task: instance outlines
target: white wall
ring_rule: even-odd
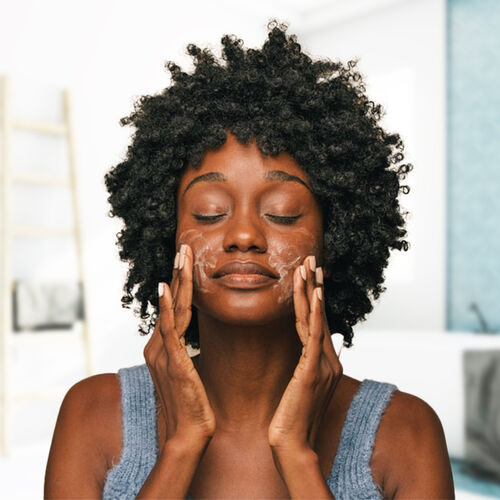
[[[387,112],[384,123],[389,130],[399,132],[406,145],[407,160],[415,165],[405,182],[411,189],[410,195],[400,195],[400,203],[410,214],[407,225],[410,248],[407,252],[393,251],[386,273],[386,291],[375,305],[374,310],[358,328],[434,330],[443,330],[445,326],[446,299],[445,266],[446,223],[445,98],[445,0],[387,1],[334,2],[321,15],[310,19],[312,26],[304,31],[304,47],[314,55],[324,54],[334,59],[346,60],[359,57],[358,70],[365,76],[368,94],[374,101],[382,104]]]
[[[171,59],[188,66],[192,60],[184,54],[187,42],[209,45],[219,53],[219,40],[224,33],[237,32],[250,46],[260,44],[265,32],[266,17],[247,19],[242,11],[224,9],[219,15],[214,15],[214,5],[203,2],[179,3],[151,1],[100,1],[78,2],[26,0],[1,4],[0,46],[12,48],[3,51],[0,60],[0,74],[10,74],[13,78],[13,92],[31,85],[39,91],[30,94],[28,110],[21,99],[16,99],[22,117],[29,113],[41,117],[56,118],[54,88],[69,87],[73,92],[74,114],[86,274],[90,300],[88,306],[91,332],[96,341],[95,350],[98,371],[114,371],[121,366],[142,361],[142,347],[146,341],[137,334],[138,321],[130,310],[122,310],[120,301],[126,268],[119,260],[114,236],[120,228],[119,222],[106,216],[109,207],[103,181],[104,173],[120,159],[126,148],[130,130],[119,127],[118,120],[131,112],[134,98],[142,94],[158,92],[169,84],[168,73],[163,66],[165,61]],[[71,269],[61,268],[61,259],[73,262],[61,248],[56,256],[38,242],[43,269],[36,270],[38,276],[57,274],[67,276]],[[37,202],[24,207],[34,216],[43,200],[37,198]],[[13,264],[18,276],[23,273],[22,261]]]
[[[0,73],[12,76],[14,110],[17,116],[58,120],[61,114],[56,90],[69,87],[73,95],[76,148],[86,276],[89,301],[87,305],[90,332],[93,339],[96,373],[114,372],[119,368],[144,362],[142,350],[149,337],[140,337],[137,330],[139,321],[130,309],[122,309],[120,299],[127,268],[119,259],[115,239],[120,227],[119,221],[107,217],[109,206],[103,180],[104,173],[121,158],[127,146],[130,130],[119,127],[118,120],[131,112],[134,98],[142,94],[158,92],[169,84],[168,73],[163,67],[165,60],[173,60],[188,68],[192,61],[184,52],[188,42],[210,47],[220,54],[220,37],[226,33],[235,33],[244,39],[247,46],[260,46],[265,35],[267,20],[275,13],[268,10],[247,16],[244,10],[230,8],[227,3],[187,2],[93,0],[82,2],[21,0],[14,2],[0,2]],[[85,376],[82,353],[76,345],[62,345],[58,349],[23,345],[11,352],[14,392],[28,388],[34,390],[45,383],[61,382],[69,387]],[[14,243],[13,277],[72,277],[75,273],[72,247],[50,246],[47,241],[34,240]],[[61,398],[52,402],[16,404],[12,420],[16,424],[12,436],[13,444],[28,444],[51,435]],[[25,195],[31,192],[28,187],[13,192],[13,206],[17,218],[55,225],[69,218],[53,212],[54,220],[49,221],[45,205],[64,195],[52,191],[48,197]],[[25,150],[21,144],[15,151],[21,166],[44,171],[65,169],[64,156],[58,144]],[[25,419],[35,413],[42,417],[36,421]],[[37,261],[27,262],[26,258],[34,252]]]
[[[104,173],[120,159],[126,148],[130,131],[117,125],[119,118],[130,113],[134,96],[159,91],[168,84],[168,75],[162,66],[166,59],[189,65],[184,49],[188,42],[208,45],[219,52],[219,41],[223,33],[235,33],[244,40],[246,46],[260,46],[266,33],[266,23],[272,15],[291,21],[290,32],[296,32],[304,49],[317,56],[345,59],[355,56],[361,56],[359,68],[367,77],[369,95],[387,106],[386,124],[392,129],[401,132],[415,169],[407,178],[413,193],[401,197],[403,206],[415,214],[409,222],[410,252],[394,252],[387,274],[387,290],[361,327],[443,330],[445,313],[444,252],[445,225],[444,146],[444,0],[396,1],[385,0],[321,2],[260,2],[244,5],[229,1],[177,3],[157,1],[108,0],[80,2],[22,0],[14,2],[0,2],[0,74],[10,73],[18,90],[31,81],[39,89],[39,98],[30,97],[28,111],[44,115],[58,112],[50,95],[54,88],[69,87],[73,92],[75,127],[86,275],[89,294],[89,326],[93,338],[97,373],[115,371],[119,368],[143,362],[142,351],[147,339],[137,334],[138,321],[130,310],[122,309],[120,301],[126,268],[119,260],[115,240],[120,223],[107,217],[108,206],[103,181]],[[69,386],[85,376],[78,349],[67,346],[56,352],[24,349],[15,354],[15,374],[23,385],[39,382],[50,372],[58,371]],[[37,274],[68,276],[71,259],[64,253],[43,252],[41,243],[38,248],[44,267]],[[53,425],[58,405],[51,404],[49,420],[38,429],[19,426],[15,436],[17,442],[30,442],[35,434],[43,437]],[[41,209],[39,201],[25,206],[33,216]],[[16,273],[28,272],[19,263]],[[27,410],[18,408],[19,419]]]

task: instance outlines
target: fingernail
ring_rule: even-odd
[[[304,266],[302,264],[299,269],[300,269],[300,273],[303,280],[306,281],[307,276],[306,275],[306,270]]]
[[[322,300],[322,291],[320,287],[316,287],[318,288],[315,288],[315,290],[319,300]]]
[[[180,253],[182,254],[180,254],[179,263],[179,272],[182,268],[185,260],[185,254]]]
[[[179,252],[177,252],[174,260],[174,269],[177,269],[179,264],[179,254],[180,256]]]
[[[163,294],[164,288],[163,290],[163,285],[160,281],[158,284],[158,295],[160,298]]]
[[[182,244],[180,248],[180,253],[181,255],[185,255],[187,249],[187,245],[186,244]]]
[[[319,284],[323,284],[323,272],[321,267],[317,267],[316,270],[315,274],[316,278],[316,282]]]
[[[316,260],[315,256],[311,256],[310,259],[309,263],[311,271],[314,272],[315,272],[316,266]]]

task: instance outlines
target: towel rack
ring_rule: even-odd
[[[81,229],[78,199],[73,131],[71,109],[71,97],[68,89],[62,92],[64,108],[64,123],[48,123],[23,119],[11,116],[10,101],[11,82],[9,76],[3,76],[1,95],[2,121],[1,127],[2,137],[2,170],[0,179],[2,194],[1,198],[2,228],[1,238],[2,252],[1,268],[0,329],[0,365],[1,383],[0,434],[0,448],[2,456],[8,456],[11,452],[9,433],[12,425],[11,414],[13,403],[34,398],[42,398],[67,392],[67,387],[50,387],[34,391],[15,393],[11,378],[11,355],[13,344],[22,345],[58,346],[72,338],[81,343],[87,376],[93,375],[93,359],[88,324],[87,290],[83,265]],[[11,277],[11,238],[18,235],[29,236],[69,236],[75,239],[78,278],[81,285],[84,313],[80,328],[63,335],[51,333],[33,333],[13,334],[13,318],[12,314],[14,283]],[[32,184],[54,186],[64,186],[69,187],[73,210],[73,226],[70,230],[30,226],[13,225],[10,221],[10,192],[13,183]],[[12,130],[27,130],[43,134],[62,136],[67,142],[69,173],[67,177],[15,173],[10,164]]]

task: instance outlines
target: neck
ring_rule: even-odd
[[[198,311],[198,320],[200,343],[200,354],[194,360],[195,366],[205,387],[210,402],[215,414],[218,430],[241,431],[247,429],[253,432],[258,429],[267,431],[270,422],[296,367],[301,354],[302,345],[297,333],[293,317],[281,319],[271,324],[256,326],[227,325]]]

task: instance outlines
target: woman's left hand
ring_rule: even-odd
[[[303,344],[302,355],[269,426],[268,437],[275,461],[291,456],[310,453],[313,449],[314,442],[322,419],[343,372],[342,366],[333,346],[325,314],[323,287],[323,274],[321,268],[316,268],[315,256],[308,256],[302,265],[295,269],[293,277],[293,295],[297,332]]]

